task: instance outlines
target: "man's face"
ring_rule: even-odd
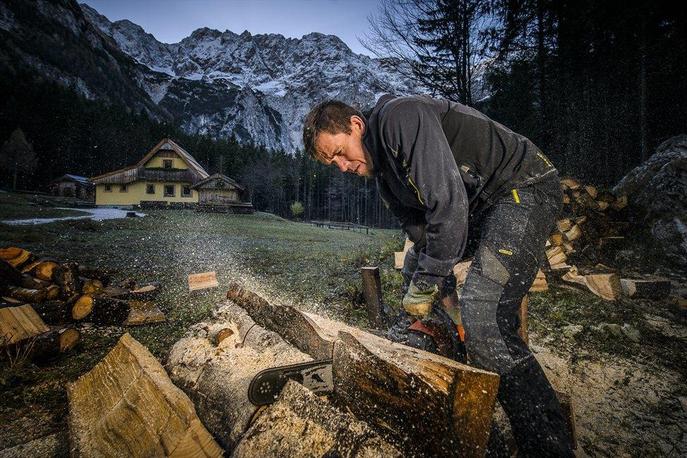
[[[344,133],[332,134],[325,132],[318,134],[315,145],[320,161],[327,165],[336,165],[341,172],[354,173],[360,176],[373,176],[373,171],[372,162],[369,154],[364,147],[362,139],[365,131],[365,123],[359,116],[351,116],[351,133],[348,134]]]

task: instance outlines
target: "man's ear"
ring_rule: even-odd
[[[362,135],[363,133],[364,135],[366,126],[365,121],[361,117],[356,115],[352,115],[350,119],[351,124],[351,128],[355,127],[359,129],[361,133]]]

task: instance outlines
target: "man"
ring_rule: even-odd
[[[532,142],[471,108],[460,104],[421,96],[403,97],[383,96],[368,118],[343,102],[329,101],[315,106],[305,118],[303,136],[305,148],[316,159],[326,164],[336,165],[341,171],[376,178],[380,194],[415,245],[407,254],[403,271],[408,283],[402,306],[410,319],[402,325],[411,334],[426,334],[438,340],[436,322],[446,313],[458,325],[461,318],[469,363],[500,374],[499,400],[509,417],[520,453],[529,456],[572,456],[571,442],[558,400],[536,359],[518,335],[520,302],[532,283],[543,258],[544,244],[560,209],[561,195],[557,172],[550,162]],[[451,288],[452,268],[463,256],[468,240],[468,226],[477,233],[478,245],[460,299],[460,316],[453,310],[435,306],[442,289]]]

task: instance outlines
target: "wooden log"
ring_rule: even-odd
[[[22,305],[15,307],[8,307],[0,308],[0,347],[13,344],[31,338],[50,330],[30,305]]]
[[[368,321],[374,326],[381,327],[384,323],[384,313],[382,309],[382,294],[380,274],[378,267],[362,267],[361,270],[363,294],[366,305]]]
[[[546,250],[546,255],[549,263],[552,268],[556,265],[560,264],[564,264],[567,259],[567,257],[562,247],[556,246]]]
[[[53,284],[53,285],[48,286],[46,289],[46,300],[57,300],[60,295],[60,289],[58,285]]]
[[[48,332],[38,335],[31,343],[30,354],[32,359],[36,361],[43,361],[57,357],[72,351],[78,344],[81,336],[79,331],[72,327],[68,326],[61,326],[57,327],[52,327]]]
[[[394,252],[394,268],[398,270],[402,269],[404,264],[405,256],[406,255],[402,252]]]
[[[580,189],[581,185],[578,181],[571,177],[565,177],[560,180],[561,186],[562,189],[567,190],[575,190]]]
[[[58,268],[54,273],[54,281],[60,286],[62,297],[63,299],[67,299],[81,292],[82,288],[81,281],[78,270],[78,265],[75,263],[65,263]]]
[[[104,286],[108,286],[111,281],[111,275],[103,270],[90,267],[79,264],[78,268],[78,272],[79,276],[92,279],[96,279],[100,281]]]
[[[556,232],[549,237],[549,240],[552,246],[560,246],[563,244],[564,240],[564,234],[559,232]]]
[[[625,194],[616,198],[615,202],[611,203],[611,206],[614,210],[619,211],[625,208],[628,204],[628,198]]]
[[[233,335],[234,335],[234,330],[228,327],[224,327],[224,328],[219,329],[215,334],[213,339],[215,346],[219,346],[224,340]]]
[[[130,300],[128,302],[130,309],[129,315],[123,323],[126,326],[137,326],[158,323],[166,321],[165,315],[155,304],[150,301]]]
[[[69,404],[69,436],[72,456],[164,456],[177,457],[194,456],[217,457],[222,455],[222,450],[198,419],[193,404],[183,392],[173,384],[161,365],[149,351],[128,334],[124,334],[116,345],[100,363],[73,383],[67,385]]]
[[[572,228],[573,223],[569,218],[565,218],[557,221],[556,224],[557,227],[559,232],[564,233]]]
[[[580,275],[576,267],[573,266],[562,278],[565,281],[578,284],[586,287],[589,291],[605,300],[612,301],[617,300],[620,296],[621,289],[619,276],[615,273],[590,274],[586,275]]]
[[[11,265],[16,268],[20,268],[26,263],[30,261],[34,257],[29,251],[22,249],[18,247],[7,247],[5,248],[0,248],[0,259],[7,261]]]
[[[307,456],[320,457],[345,456],[350,457],[399,457],[404,456],[398,449],[388,443],[367,425],[350,414],[337,410],[326,399],[319,397],[298,383],[289,381],[282,391],[278,401],[261,412],[230,456],[236,458],[291,457]]]
[[[41,259],[31,263],[23,268],[22,271],[24,273],[29,273],[34,276],[42,280],[51,281],[53,278],[54,273],[57,268],[59,268],[59,264],[54,261],[45,259]]]
[[[77,297],[77,300],[71,300],[72,304],[69,311],[72,319],[78,321],[82,320],[89,316],[93,312],[94,304],[93,297],[90,295],[84,295],[80,296],[76,295],[71,298]]]
[[[592,185],[586,185],[585,184],[584,189],[587,193],[592,199],[596,199],[598,195],[598,191],[596,187]]]
[[[161,290],[161,286],[159,282],[150,282],[148,283],[139,285],[135,288],[130,291],[129,297],[136,300],[145,301],[149,301],[154,299],[158,295]]]
[[[81,277],[81,280],[83,285],[81,291],[82,294],[88,295],[92,295],[100,293],[103,289],[103,285],[101,281],[96,279],[90,279]]]
[[[623,294],[628,297],[639,298],[643,298],[657,300],[665,299],[670,295],[671,289],[671,285],[670,280],[662,279],[634,279],[622,278],[620,281]]]
[[[130,290],[122,287],[116,286],[108,286],[104,287],[100,293],[101,296],[105,296],[113,298],[122,299],[122,300],[130,298]]]
[[[530,293],[537,292],[543,292],[548,290],[548,285],[545,273],[540,269],[537,274],[533,283],[533,284],[529,290]]]
[[[42,302],[46,300],[47,294],[47,289],[31,289],[14,286],[9,286],[6,293],[8,296],[14,298],[23,302],[33,303],[37,303]]]
[[[578,224],[574,224],[570,229],[564,233],[565,237],[568,241],[572,242],[578,239],[582,236],[582,231],[579,225]]]
[[[398,344],[320,316],[301,312],[291,307],[273,305],[237,285],[231,284],[227,296],[246,309],[249,315],[259,323],[279,334],[296,347],[318,359],[327,354],[332,354],[336,400],[345,404],[356,416],[403,444],[404,449],[431,455],[444,455],[483,456],[488,438],[499,379],[495,374],[476,369],[436,355]],[[291,328],[290,323],[298,323],[296,332]]]
[[[222,446],[229,450],[234,449],[250,425],[258,409],[247,399],[248,387],[253,377],[261,370],[277,366],[308,361],[313,359],[286,342],[277,334],[260,326],[243,309],[229,301],[215,308],[212,319],[192,327],[189,334],[175,343],[169,353],[167,368],[174,383],[185,391],[195,403],[199,417]],[[235,332],[222,341],[219,346],[215,346],[213,337],[222,328],[230,328]]]

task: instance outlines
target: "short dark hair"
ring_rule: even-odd
[[[345,133],[347,134],[351,132],[350,121],[351,116],[357,115],[363,119],[365,119],[361,112],[355,108],[343,102],[336,100],[328,100],[319,103],[306,115],[303,128],[303,143],[306,151],[312,159],[318,159],[318,152],[316,151],[315,144],[318,133],[325,132],[332,134]]]

